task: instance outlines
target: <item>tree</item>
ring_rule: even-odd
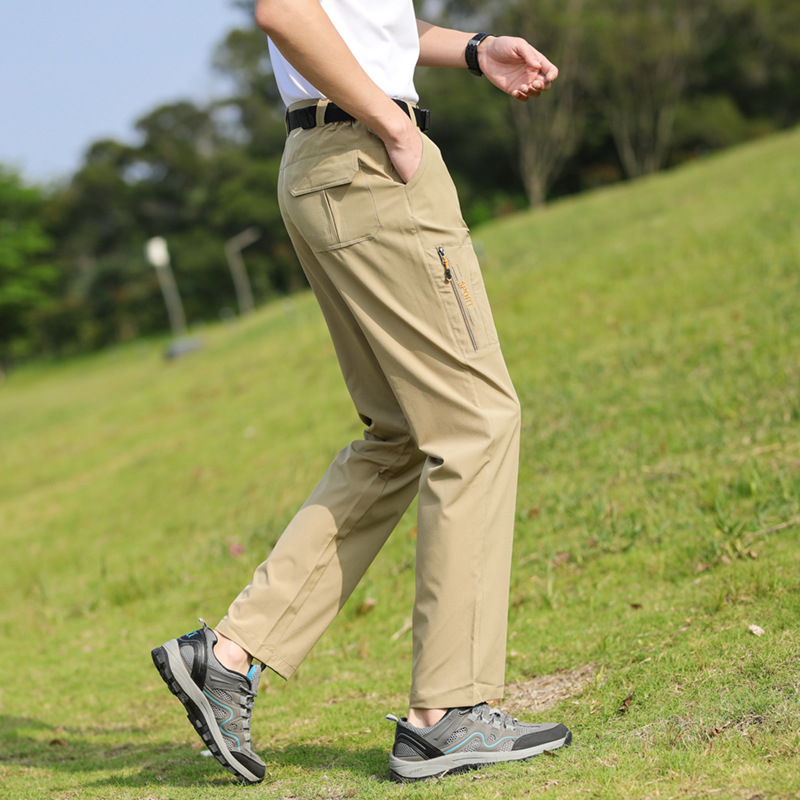
[[[663,167],[669,154],[676,114],[686,88],[692,65],[698,61],[695,33],[698,14],[706,14],[701,3],[698,9],[692,0],[593,0],[588,9],[592,35],[589,40],[587,68],[584,72],[586,82],[610,128],[626,175],[630,178],[654,172]]]
[[[800,93],[795,89],[800,81],[800,5],[794,0],[714,0],[700,35],[703,46],[702,61],[694,84],[700,94],[726,98],[738,108],[745,119],[769,122],[775,127],[788,127],[800,121]]]
[[[585,97],[581,75],[584,68],[583,51],[585,32],[580,20],[586,0],[539,0],[534,4],[518,2],[508,8],[502,19],[506,26],[531,41],[559,67],[559,77],[552,91],[525,103],[514,102],[512,106],[519,139],[521,170],[529,202],[533,207],[544,203],[549,189],[570,157],[574,155],[584,135],[585,117]]]
[[[37,218],[44,199],[39,189],[25,186],[17,174],[0,166],[0,369],[15,356],[26,354],[29,316],[33,310],[47,302],[49,288],[55,280],[56,274],[49,257],[52,244],[44,232]]]
[[[262,157],[271,157],[282,152],[285,137],[284,108],[274,79],[268,53],[267,38],[257,26],[251,13],[249,26],[231,30],[217,47],[213,61],[214,69],[229,80],[233,87],[233,94],[219,105],[227,111],[232,133],[251,154]],[[236,3],[243,7],[250,4]]]

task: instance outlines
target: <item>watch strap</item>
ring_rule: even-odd
[[[465,53],[466,64],[469,71],[473,74],[479,77],[483,75],[479,65],[478,56],[478,46],[484,39],[492,35],[488,33],[478,33],[470,39],[466,46]]]

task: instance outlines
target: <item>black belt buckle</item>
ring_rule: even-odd
[[[417,107],[405,101],[393,98],[394,102],[411,118],[422,132],[430,130],[430,110]]]
[[[431,122],[431,114],[430,109],[415,108],[415,113],[419,129],[423,132],[430,130]]]

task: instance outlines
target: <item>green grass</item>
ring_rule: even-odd
[[[203,330],[204,349],[170,364],[161,359],[162,342],[143,342],[67,363],[34,365],[15,371],[0,389],[0,593],[0,795],[10,798],[380,798],[800,798],[800,342],[800,132],[793,131],[662,175],[504,219],[475,231],[502,340],[525,412],[508,661],[509,704],[523,717],[528,682],[580,669],[590,680],[542,715],[565,721],[575,732],[574,746],[558,755],[420,785],[397,787],[386,780],[392,727],[382,715],[405,710],[411,638],[403,631],[413,596],[414,518],[408,514],[336,622],[291,682],[269,677],[257,701],[253,738],[268,767],[264,785],[241,788],[209,759],[150,664],[149,648],[193,627],[198,615],[215,623],[339,448],[360,433],[318,311],[308,294],[264,309],[240,323]]]

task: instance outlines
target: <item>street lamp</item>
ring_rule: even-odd
[[[165,239],[161,237],[153,237],[147,241],[145,251],[147,259],[155,269],[166,305],[173,337],[173,341],[166,348],[165,357],[170,360],[202,347],[199,340],[185,337],[187,326],[183,307],[171,267],[169,253]]]
[[[146,242],[146,255],[149,262],[155,269],[166,305],[173,336],[178,338],[186,333],[186,321],[184,311],[170,264],[170,259],[166,241],[163,237],[153,237]]]
[[[252,292],[241,251],[261,237],[261,231],[256,227],[250,227],[228,240],[225,246],[225,252],[234,283],[240,314],[243,315],[253,310],[254,305]]]

